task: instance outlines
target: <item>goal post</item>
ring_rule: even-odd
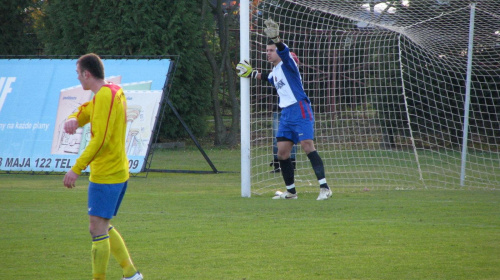
[[[266,0],[241,2],[241,15],[248,7],[249,36],[241,36],[241,45],[248,37],[250,58],[254,69],[270,71],[272,66],[266,61],[265,52],[266,38],[263,31],[265,19],[271,18],[280,24],[281,38],[298,57],[304,88],[310,99],[315,116],[315,145],[323,160],[328,181],[335,191],[354,191],[378,189],[463,188],[500,189],[500,62],[500,1],[488,0],[475,2],[466,0],[383,1]],[[242,196],[244,164],[250,164],[247,181],[253,194],[260,195],[284,189],[281,173],[272,173],[273,149],[273,116],[277,100],[270,85],[263,81],[245,79],[250,85],[249,125],[242,127]],[[317,192],[317,182],[306,154],[298,147],[296,155],[296,185],[300,192]],[[249,138],[250,157],[243,159],[243,133]]]
[[[240,80],[240,106],[241,118],[240,117],[241,126],[241,197],[251,197],[251,158],[250,149],[251,151],[250,142],[250,80],[242,77]],[[240,0],[240,60],[246,59],[250,59],[249,26],[250,28],[249,13],[249,6],[250,8],[249,0]]]
[[[463,187],[465,183],[466,163],[467,154],[469,122],[470,102],[471,77],[472,73],[473,49],[474,28],[475,16],[475,9],[476,3],[471,3],[471,7],[469,25],[468,49],[467,54],[467,64],[466,85],[466,89],[464,111],[463,133],[462,148],[461,162],[460,185]]]

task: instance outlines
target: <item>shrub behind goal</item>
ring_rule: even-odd
[[[454,188],[500,189],[500,1],[406,1],[341,1],[299,0],[291,1],[268,0],[251,2],[249,10],[250,18],[250,40],[240,42],[249,46],[253,68],[270,71],[271,65],[266,61],[265,52],[266,38],[263,32],[263,20],[271,18],[280,24],[281,38],[299,58],[304,88],[311,100],[315,116],[316,147],[323,159],[328,182],[334,191],[350,191],[379,189]],[[270,173],[273,156],[273,122],[277,100],[269,83],[252,80],[250,88],[250,177],[252,194],[262,194],[284,188],[280,173]],[[318,190],[317,182],[306,155],[299,147],[297,151],[296,184],[300,192]]]

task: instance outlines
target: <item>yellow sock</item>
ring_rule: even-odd
[[[109,259],[110,251],[110,243],[109,234],[102,235],[93,237],[92,248],[92,264],[93,280],[106,280],[106,272]]]
[[[115,258],[122,268],[124,277],[130,277],[134,275],[137,271],[130,257],[128,250],[122,237],[119,233],[114,227],[110,227],[108,231],[109,235],[110,245],[110,249],[111,253]]]

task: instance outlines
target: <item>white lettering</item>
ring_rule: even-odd
[[[0,88],[1,92],[0,97],[0,113],[1,111],[8,93],[12,92],[11,84],[15,82],[16,81],[16,77],[0,77]],[[3,87],[3,91],[2,89]]]
[[[34,122],[32,130],[36,130],[36,129],[40,130],[44,130],[47,131],[49,127],[50,124],[48,123],[37,123],[39,122],[35,123]]]

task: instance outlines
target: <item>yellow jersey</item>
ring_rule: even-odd
[[[67,118],[76,118],[80,127],[90,122],[90,128],[91,138],[88,145],[81,154],[71,169],[78,175],[90,164],[90,181],[95,183],[106,184],[112,184],[121,183],[127,181],[129,177],[129,168],[125,145],[126,140],[127,116],[126,117],[127,105],[126,98],[123,91],[118,85],[110,84],[106,84],[95,94],[92,100],[81,105],[76,112]]]

